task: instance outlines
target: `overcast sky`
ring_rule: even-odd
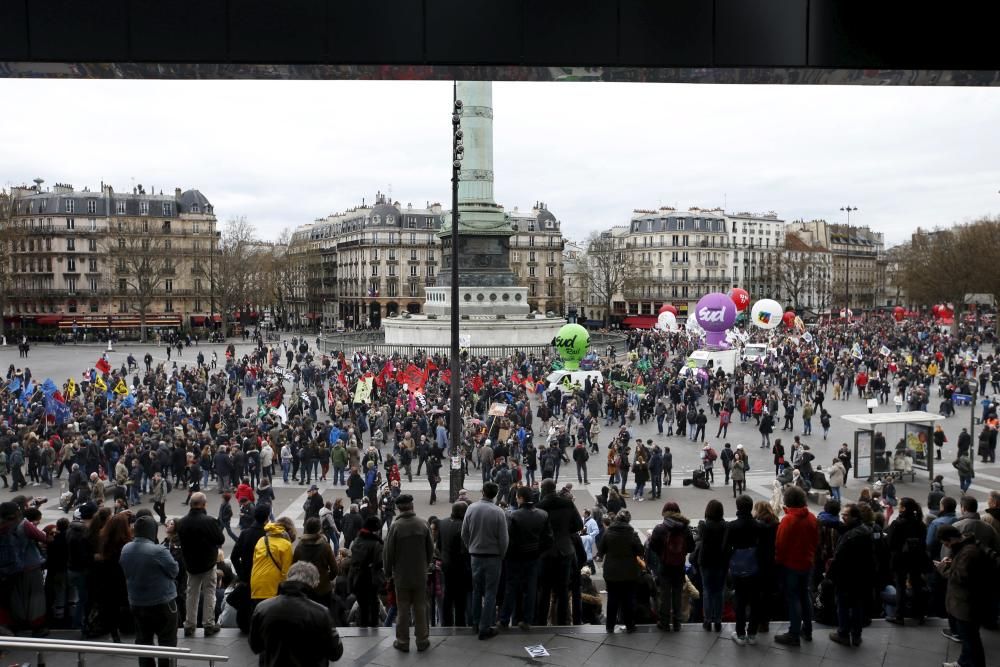
[[[627,222],[633,208],[725,206],[727,211],[776,212],[781,218],[843,220],[842,205],[858,206],[852,220],[885,232],[890,243],[902,241],[916,228],[951,224],[1000,213],[1000,89],[954,88],[752,86],[579,83],[495,83],[494,88],[496,197],[506,207],[528,208],[541,199],[562,222],[564,236],[582,240],[589,232]],[[220,220],[245,214],[264,238],[370,199],[381,189],[402,203],[450,202],[450,82],[161,81],[3,80],[0,86],[0,185],[30,183],[34,177],[97,189],[102,180],[123,191],[138,183],[167,192],[175,187],[200,189],[213,203]]]

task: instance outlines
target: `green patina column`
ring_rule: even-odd
[[[459,221],[459,282],[462,287],[510,287],[516,285],[509,263],[510,237],[515,233],[507,221],[503,210],[494,200],[492,82],[476,82],[460,81],[457,85],[457,98],[462,101],[461,126],[464,136],[464,157],[460,174],[458,201]],[[437,286],[451,285],[451,229],[447,224],[440,233],[443,244],[444,269],[437,275]]]

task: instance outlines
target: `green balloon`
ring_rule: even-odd
[[[579,370],[579,363],[586,355],[588,351],[590,340],[589,332],[583,326],[573,323],[568,323],[561,328],[552,342],[552,343],[563,362],[565,370]]]

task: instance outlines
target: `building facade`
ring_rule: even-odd
[[[661,306],[669,303],[677,307],[682,318],[708,292],[729,290],[732,278],[729,262],[729,240],[726,216],[721,209],[706,210],[697,208],[684,211],[663,207],[656,210],[635,210],[622,240],[625,260],[631,269],[624,279],[621,292],[612,301],[611,322],[627,326],[649,326],[655,319]]]
[[[759,214],[743,212],[726,215],[726,222],[729,235],[729,242],[731,265],[731,287],[739,287],[745,289],[755,301],[764,298],[777,298],[780,288],[778,269],[784,247],[785,221],[778,218],[774,212]]]
[[[807,319],[828,314],[833,304],[832,278],[833,268],[832,253],[826,248],[797,234],[793,229],[785,235],[784,245],[774,270],[777,277],[777,282],[773,298],[783,305],[794,308],[799,315]]]
[[[831,252],[832,258],[832,304],[835,311],[842,310],[846,306],[853,311],[859,312],[887,305],[886,287],[888,261],[885,248],[883,233],[873,231],[869,227],[829,223],[823,220],[795,223],[793,227],[798,234],[806,236]]]
[[[214,209],[201,191],[176,189],[170,194],[147,192],[140,184],[130,192],[117,192],[103,183],[98,191],[78,190],[65,183],[42,189],[43,180],[37,178],[34,186],[12,188],[9,214],[4,218],[5,268],[9,272],[5,324],[27,328],[94,329],[133,329],[139,326],[139,312],[145,309],[148,327],[177,329],[204,326],[213,310],[213,264],[218,242]]]
[[[548,209],[544,202],[537,202],[529,213],[519,211],[516,207],[505,216],[516,233],[510,238],[510,267],[519,286],[528,288],[528,309],[541,313],[552,312],[563,316],[566,307],[563,257],[564,241],[561,230],[561,223]]]

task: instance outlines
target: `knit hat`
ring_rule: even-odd
[[[157,539],[158,526],[156,520],[149,516],[140,516],[135,522],[133,528],[134,536],[148,539],[155,542]]]

